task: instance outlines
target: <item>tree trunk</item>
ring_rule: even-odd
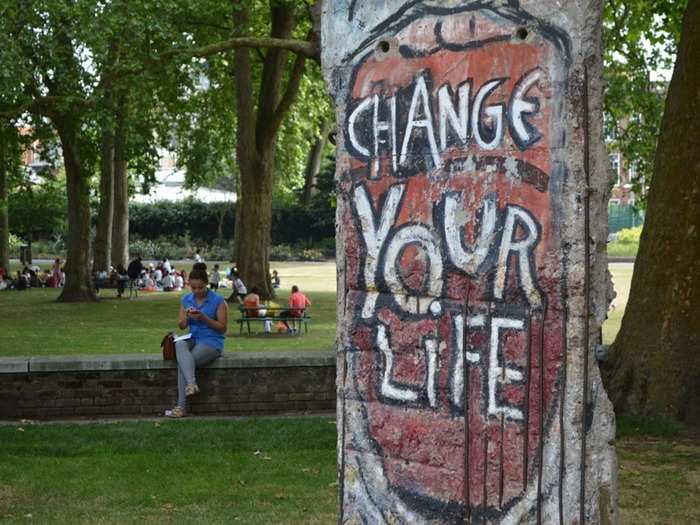
[[[9,227],[8,204],[7,158],[7,148],[5,124],[2,122],[0,130],[0,267],[9,273]]]
[[[253,93],[252,73],[249,50],[242,48],[234,50],[234,65],[232,72],[236,88],[237,120],[237,155],[241,182],[237,205],[234,238],[234,253],[238,269],[247,288],[257,287],[263,299],[274,297],[269,274],[269,252],[276,142],[279,129],[298,92],[299,84],[304,72],[304,56],[297,56],[283,89],[288,53],[279,49],[268,49],[265,54],[259,89],[256,114]],[[271,37],[289,38],[294,27],[294,10],[290,4],[271,2]],[[248,14],[245,8],[237,7],[233,13],[234,36],[240,36],[248,24]]]
[[[302,194],[301,204],[306,207],[310,206],[312,197],[315,192],[316,179],[319,172],[324,150],[328,140],[328,134],[332,128],[333,122],[326,118],[321,124],[319,132],[309,153],[305,174],[305,182]]]
[[[66,278],[64,287],[57,301],[64,302],[95,301],[96,297],[90,272],[90,221],[89,188],[88,174],[79,156],[77,134],[78,124],[70,122],[70,117],[64,119],[60,118],[55,119],[55,124],[60,138],[65,168],[68,200],[68,220],[67,257],[65,267]]]
[[[260,161],[255,163],[252,170],[241,171],[241,192],[246,197],[239,202],[240,208],[239,223],[237,227],[239,234],[240,251],[237,257],[237,267],[242,278],[249,290],[253,287],[258,287],[261,296],[267,299],[273,297],[273,291],[270,284],[269,263],[269,256],[271,221],[272,216],[271,205],[273,184],[274,162],[273,151],[269,151]]]
[[[111,260],[112,232],[114,209],[114,134],[111,124],[107,123],[102,131],[101,144],[100,189],[100,201],[97,219],[94,254],[93,272],[108,271]]]
[[[126,147],[127,143],[126,110],[124,97],[121,99],[117,113],[117,119],[115,131],[114,150],[114,214],[112,228],[112,264],[115,268],[120,264],[127,268],[129,257],[129,216],[128,205],[129,197],[128,188],[127,155]]]
[[[635,265],[630,295],[619,333],[611,349],[610,357],[605,369],[606,386],[618,414],[630,413],[648,417],[672,418],[691,424],[700,424],[700,150],[696,144],[700,132],[700,33],[696,29],[700,24],[700,1],[690,0],[685,14],[681,40],[664,112],[649,195],[647,216]]]

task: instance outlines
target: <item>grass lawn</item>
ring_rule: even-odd
[[[102,524],[219,523],[306,525],[335,523],[336,504],[335,459],[335,424],[330,418],[281,419],[152,421],[73,424],[0,424],[0,523]],[[667,428],[642,428],[622,420],[618,439],[620,511],[623,525],[700,524],[700,442],[685,433],[667,432]]]
[[[131,354],[159,352],[161,338],[167,331],[176,329],[180,293],[140,293],[137,300],[116,299],[116,290],[110,289],[101,291],[101,301],[95,304],[61,304],[54,302],[60,291],[53,289],[32,289],[25,292],[0,292],[0,306],[3,343],[0,347],[0,357],[94,354]],[[278,270],[283,285],[277,301],[285,305],[291,286],[296,283],[309,297],[312,303],[310,313],[313,318],[309,326],[310,332],[301,336],[239,336],[238,324],[234,320],[240,317],[237,305],[231,305],[229,317],[229,333],[225,345],[225,351],[329,350],[335,346],[335,261],[320,263],[273,263],[272,267]],[[255,323],[257,331],[262,332],[262,323]],[[219,292],[228,297],[230,290],[224,289]]]
[[[615,291],[617,295],[613,303],[614,307],[609,310],[608,314],[608,318],[603,325],[603,344],[611,344],[620,328],[622,318],[629,296],[632,275],[634,263],[610,263],[609,268],[612,274]]]
[[[174,523],[241,524],[291,524],[326,525],[335,521],[336,488],[335,477],[335,423],[332,419],[315,418],[311,419],[269,419],[214,421],[199,420],[37,425],[0,425],[0,523],[103,524],[170,524]]]
[[[102,300],[96,304],[59,304],[54,301],[59,292],[52,289],[37,289],[24,292],[0,292],[0,303],[3,343],[0,347],[0,357],[94,354],[133,354],[158,352],[161,339],[165,332],[175,329],[180,293],[142,293],[137,300],[117,300],[115,290],[102,290]],[[312,300],[310,332],[299,337],[283,335],[238,335],[238,324],[234,321],[240,316],[236,305],[231,307],[225,350],[230,351],[327,350],[334,348],[335,334],[335,263],[330,261],[321,263],[273,263],[272,267],[279,271],[283,286],[278,301],[285,305],[291,284],[297,284]],[[628,296],[633,263],[611,263],[610,267],[618,296],[603,329],[604,343],[611,343],[618,330]],[[262,323],[254,323],[257,331],[262,332]],[[230,290],[221,290],[227,297]]]

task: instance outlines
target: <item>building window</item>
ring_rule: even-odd
[[[614,172],[615,180],[615,185],[620,185],[621,181],[620,180],[621,171],[620,166],[620,153],[609,154],[609,159],[612,171]]]

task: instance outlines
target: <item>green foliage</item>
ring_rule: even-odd
[[[56,234],[62,234],[66,231],[67,200],[64,181],[56,179],[47,179],[37,184],[28,183],[15,189],[8,198],[10,230],[15,233],[23,236],[27,240],[42,237],[46,238]]]
[[[616,438],[622,438],[635,436],[664,437],[675,437],[681,435],[684,430],[683,426],[678,422],[670,420],[643,418],[631,416],[617,416],[616,425]]]
[[[611,149],[622,151],[626,168],[634,167],[638,178],[632,183],[643,204],[652,173],[655,150],[666,95],[667,79],[659,78],[659,73],[669,73],[672,69],[680,36],[682,17],[688,0],[614,0],[605,3],[604,31],[605,47],[604,61],[606,82],[605,107],[606,135],[611,142]]]
[[[642,230],[642,226],[634,228],[623,229],[619,231],[617,237],[616,242],[622,244],[639,244]]]
[[[130,212],[130,232],[138,239],[153,241],[167,239],[181,247],[177,251],[168,249],[161,253],[180,253],[186,238],[188,245],[202,249],[224,244],[233,239],[235,224],[235,205],[228,203],[205,203],[195,200],[189,199],[177,202],[163,201],[155,203],[131,203],[129,208]],[[273,204],[272,245],[299,245],[294,251],[294,260],[317,260],[309,253],[306,259],[300,258],[304,249],[315,248],[315,243],[335,236],[334,211],[335,204],[334,195],[318,193],[313,200],[310,208],[304,208],[295,201],[289,202],[282,201]],[[158,248],[149,247],[144,253],[158,253]],[[326,246],[322,253],[326,257],[330,250]],[[191,256],[191,251],[187,248],[183,256]]]
[[[609,257],[620,257],[624,258],[631,257],[636,257],[637,253],[638,253],[639,245],[630,243],[628,244],[624,244],[616,242],[611,242],[606,246],[607,253]]]
[[[19,251],[20,246],[25,245],[26,241],[22,238],[10,232],[9,237],[9,248],[10,252],[14,253]]]
[[[154,240],[163,237],[173,238],[186,236],[192,239],[192,244],[198,246],[232,238],[235,218],[235,210],[233,204],[224,202],[216,203],[207,203],[191,199],[176,202],[166,201],[146,204],[138,203],[131,203],[129,207],[129,214],[130,232],[138,238]]]
[[[335,250],[328,250],[328,241],[323,241],[310,245],[305,243],[301,243],[294,245],[285,244],[275,245],[270,248],[270,260],[275,261],[322,261],[335,257]]]

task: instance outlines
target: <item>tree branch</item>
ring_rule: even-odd
[[[305,57],[301,55],[297,55],[293,68],[288,81],[286,89],[279,103],[276,108],[269,125],[267,129],[268,136],[274,136],[279,129],[287,113],[294,101],[297,95],[302,77],[305,69]]]
[[[178,56],[202,58],[225,51],[238,48],[258,48],[281,49],[290,51],[298,55],[316,60],[320,51],[315,43],[307,41],[294,39],[285,39],[269,37],[235,37],[228,40],[201,47],[188,49],[184,48],[178,48],[167,51],[160,54],[157,61],[161,63],[166,62]]]

